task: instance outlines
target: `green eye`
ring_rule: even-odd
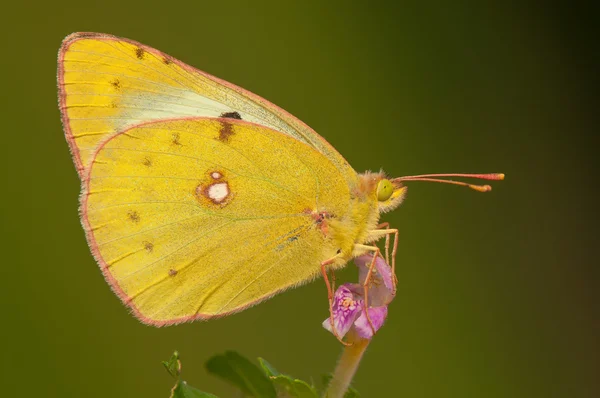
[[[383,179],[378,183],[377,190],[377,195],[378,201],[384,201],[388,200],[391,196],[394,190],[393,184],[388,180],[387,179]]]

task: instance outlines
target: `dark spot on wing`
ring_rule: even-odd
[[[120,90],[121,86],[119,79],[114,79],[114,80],[109,83],[117,90]]]
[[[341,253],[341,249],[338,249],[336,253],[339,254]]]
[[[292,236],[288,238],[287,238],[285,242],[276,246],[275,249],[275,251],[281,251],[294,242],[298,240],[298,236]]]
[[[178,133],[173,133],[172,136],[172,143],[175,145],[182,145],[180,141],[180,134]]]
[[[219,136],[218,139],[223,142],[228,142],[230,138],[234,133],[233,128],[231,124],[225,121],[222,121],[221,124],[222,126],[219,132]]]
[[[162,57],[164,58],[162,59],[164,64],[166,65],[170,65],[172,62],[172,61],[168,56],[164,56],[166,57]]]
[[[115,100],[111,102],[110,105],[111,108],[117,108],[118,106],[118,104],[116,100]]]
[[[137,211],[129,211],[127,214],[127,215],[131,222],[137,223],[141,220],[140,219],[139,215]]]
[[[168,274],[173,277],[173,276],[177,275],[178,271],[177,273],[177,270],[173,269],[169,269]]]
[[[151,253],[153,250],[154,246],[151,242],[147,241],[144,241],[143,243],[145,250],[149,253]]]
[[[153,166],[152,165],[152,161],[149,157],[145,157],[142,162],[143,165],[149,167]]]
[[[242,118],[240,114],[236,111],[232,111],[234,112],[225,112],[220,115],[221,118],[229,118],[233,119],[242,120]]]
[[[142,48],[141,47],[137,47],[135,51],[136,55],[137,58],[141,60],[144,59],[145,54],[145,50]]]

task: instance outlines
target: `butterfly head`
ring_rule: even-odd
[[[402,184],[398,181],[391,180],[384,177],[378,181],[376,190],[378,205],[380,213],[391,211],[401,204],[406,194],[407,187]]]
[[[465,174],[461,173],[443,174],[427,174],[394,178],[389,178],[382,172],[377,173],[367,172],[361,175],[361,184],[358,190],[363,192],[368,196],[374,195],[378,203],[378,208],[380,213],[387,212],[393,210],[401,204],[405,197],[407,188],[403,183],[407,182],[422,181],[443,183],[467,187],[479,192],[488,192],[492,189],[490,185],[477,185],[455,180],[449,179],[454,177],[471,178],[487,180],[503,180],[505,175],[501,173],[479,174]]]
[[[401,204],[405,196],[407,188],[399,181],[387,177],[383,171],[377,172],[372,172],[368,171],[360,174],[360,176],[358,188],[356,192],[358,197],[361,197],[370,201],[376,201],[379,214],[393,210]]]

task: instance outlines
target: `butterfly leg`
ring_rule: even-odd
[[[336,279],[335,272],[332,268],[331,273],[331,289],[334,293],[336,290]]]
[[[330,317],[329,317],[332,330],[334,335],[343,345],[348,346],[352,345],[352,344],[345,342],[339,335],[335,326],[334,320],[333,309],[333,305],[334,291],[331,284],[330,285],[329,279],[327,274],[326,265],[331,264],[332,260],[327,260],[321,263],[321,271],[327,287],[328,293],[328,297]],[[332,278],[335,285],[335,275],[332,270]]]
[[[382,257],[380,249],[376,246],[372,246],[360,245],[358,244],[354,246],[355,250],[359,250],[364,253],[365,251],[374,253],[373,258],[369,266],[368,272],[363,283],[364,305],[364,309],[367,320],[371,328],[374,336],[376,332],[373,324],[369,314],[369,301],[368,296],[369,286],[371,282],[372,275],[375,268],[375,264],[377,256]]]
[[[389,234],[385,234],[385,255],[386,263],[390,264],[389,263],[389,251],[390,239]],[[384,222],[376,226],[376,230],[383,229],[389,229],[390,227],[388,222]]]
[[[392,270],[393,294],[394,295],[396,294],[398,279],[396,275],[395,267],[397,250],[398,246],[399,237],[399,233],[398,229],[390,229],[388,224],[387,229],[377,229],[370,232],[368,238],[370,241],[377,240],[384,236],[386,237],[386,252],[388,249],[388,243],[390,235],[394,234],[394,241],[392,249],[391,258],[392,261],[391,266]],[[385,223],[380,225],[386,226]]]
[[[394,242],[392,252],[392,270],[393,286],[394,290],[393,291],[393,295],[395,296],[397,288],[398,280],[395,269],[396,257],[398,245],[399,237],[399,233],[397,229],[395,229],[394,236]]]

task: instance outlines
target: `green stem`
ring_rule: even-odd
[[[353,344],[349,346],[345,346],[341,356],[338,362],[332,378],[325,394],[324,397],[329,398],[342,398],[348,389],[359,365],[361,359],[370,341],[370,340],[361,338],[351,331],[352,335],[348,337],[348,342]]]

